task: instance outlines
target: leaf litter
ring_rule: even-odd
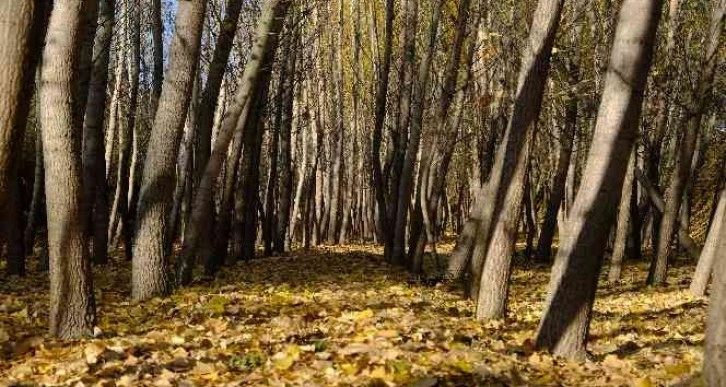
[[[224,269],[214,280],[202,279],[166,298],[158,298],[142,303],[130,303],[129,268],[126,262],[95,269],[99,323],[93,338],[63,342],[46,337],[48,290],[46,277],[41,273],[0,282],[0,386],[25,385],[72,386],[223,386],[294,385],[317,386],[341,385],[356,386],[535,385],[648,386],[681,384],[703,385],[700,374],[705,321],[705,300],[690,296],[686,289],[693,268],[687,265],[673,268],[668,288],[653,289],[642,286],[648,268],[639,263],[625,268],[622,284],[600,284],[590,336],[588,360],[582,363],[568,362],[534,350],[532,342],[546,295],[548,268],[519,264],[513,275],[508,317],[504,320],[476,321],[473,302],[463,299],[461,289],[448,284],[431,285],[383,262],[378,247],[354,245],[294,252],[291,256],[255,260]]]

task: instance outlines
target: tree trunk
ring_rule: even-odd
[[[93,238],[91,253],[94,263],[103,264],[107,262],[109,212],[108,205],[108,187],[106,182],[104,144],[104,121],[106,109],[106,94],[110,56],[110,48],[113,34],[114,16],[114,0],[100,0],[99,25],[94,42],[91,75],[85,112],[86,112],[83,129],[83,159],[85,199],[89,206],[88,219],[88,235]]]
[[[628,240],[630,222],[632,194],[631,193],[633,189],[635,164],[637,161],[637,154],[634,150],[631,154],[628,168],[623,185],[618,212],[616,233],[613,251],[610,262],[610,266],[608,274],[608,281],[612,283],[620,281],[622,270],[622,265],[626,252]]]
[[[381,63],[378,67],[379,71],[376,87],[375,102],[375,115],[371,146],[372,158],[372,183],[377,207],[376,230],[386,245],[392,244],[389,241],[391,234],[386,228],[387,220],[387,182],[384,178],[381,162],[380,152],[383,139],[383,128],[386,116],[387,98],[391,65],[393,30],[394,12],[394,0],[386,0],[385,23],[383,55]]]
[[[25,275],[26,244],[23,239],[22,226],[23,217],[20,187],[20,174],[21,151],[35,86],[36,68],[42,52],[50,9],[50,4],[45,0],[24,0],[0,5],[0,33],[4,43],[0,45],[0,66],[4,69],[0,81],[0,89],[4,91],[0,103],[0,213],[9,214],[0,221],[0,251],[4,240],[7,246],[7,270],[9,274]],[[32,250],[32,244],[28,249]]]
[[[706,241],[700,257],[691,283],[689,289],[692,294],[696,296],[701,297],[705,295],[708,283],[713,273],[723,276],[723,272],[714,272],[713,269],[719,255],[723,255],[723,246],[718,244],[724,241],[718,238],[725,233],[721,230],[726,228],[726,197],[726,187],[721,190],[720,198],[711,227],[710,227]]]
[[[201,95],[198,113],[196,133],[195,168],[194,177],[194,187],[198,186],[207,165],[211,151],[212,129],[222,83],[233,44],[243,3],[243,0],[227,0],[225,7],[225,16],[220,25],[220,30],[212,56],[212,60],[209,66],[206,85]],[[211,207],[206,210],[211,211]]]
[[[621,7],[591,147],[583,175],[582,183],[566,225],[568,232],[563,239],[552,272],[550,290],[536,340],[537,347],[549,350],[556,355],[571,359],[584,359],[587,336],[603,256],[621,193],[630,153],[620,151],[633,148],[642,109],[643,92],[650,67],[662,0],[625,0]]]
[[[155,114],[162,91],[162,86],[164,78],[164,65],[163,32],[162,9],[161,0],[151,0],[151,20],[153,55],[152,97],[152,104],[154,105],[151,112]]]
[[[144,152],[140,148],[147,143],[148,133],[142,131],[137,119],[138,114],[140,63],[141,59],[140,50],[140,24],[135,21],[140,20],[140,15],[136,14],[127,18],[127,30],[131,40],[127,65],[129,82],[128,101],[129,106],[126,112],[123,138],[119,134],[120,151],[119,158],[124,157],[126,162],[119,165],[124,167],[122,176],[127,178],[128,182],[123,182],[122,200],[125,201],[122,214],[122,228],[125,254],[127,260],[132,260],[133,246],[137,224],[135,222],[137,218],[138,200],[140,194],[141,184],[142,155]],[[138,7],[128,8],[131,4],[127,3],[127,12],[141,12]],[[156,111],[156,105],[151,114]],[[142,142],[142,132],[145,136]]]
[[[720,213],[715,220],[721,222],[713,224],[712,231],[713,235],[709,235],[709,243],[713,245],[713,257],[716,261],[713,273],[713,282],[709,308],[709,314],[706,332],[704,356],[704,374],[707,386],[726,386],[726,255],[722,254],[726,247],[726,203],[726,188],[721,193],[720,205],[721,209]],[[725,1],[719,1],[722,10]],[[715,226],[720,223],[720,227]]]
[[[3,92],[0,98],[0,213],[7,214],[10,210],[11,195],[17,180],[13,178],[17,155],[17,151],[21,145],[25,127],[16,125],[21,115],[23,99],[29,97],[23,93],[29,76],[33,79],[34,73],[25,68],[26,62],[32,54],[32,49],[29,45],[35,11],[38,1],[25,0],[4,2],[0,7],[0,34],[2,38],[0,46],[0,64],[3,70],[0,76],[0,88]],[[0,234],[0,246],[2,246],[2,234]]]
[[[165,252],[165,240],[167,236],[168,219],[175,186],[175,169],[180,140],[189,107],[195,75],[197,69],[206,2],[201,0],[179,2],[175,25],[175,34],[172,44],[168,69],[155,117],[145,162],[138,205],[135,242],[133,248],[132,275],[132,297],[136,300],[144,300],[156,296],[166,294],[169,290],[169,282]]]
[[[715,3],[712,12],[712,18],[701,67],[695,93],[687,105],[687,119],[684,136],[678,149],[675,167],[671,177],[669,186],[665,193],[665,207],[660,227],[658,245],[648,278],[648,284],[660,286],[665,284],[671,248],[672,235],[677,231],[682,201],[690,176],[692,162],[697,140],[699,136],[702,118],[706,108],[705,101],[710,92],[715,74],[718,57],[717,52],[719,45],[726,5],[726,0],[719,3]]]
[[[398,99],[397,103],[398,111],[396,117],[395,131],[391,133],[392,141],[390,153],[391,158],[389,174],[390,172],[389,191],[387,197],[387,224],[393,226],[394,230],[388,234],[384,244],[384,256],[390,262],[396,264],[402,264],[403,253],[402,248],[403,240],[397,225],[399,199],[398,196],[406,150],[411,112],[412,92],[414,81],[414,66],[416,54],[416,34],[418,22],[418,0],[404,0],[403,5],[404,26],[401,30],[401,61],[398,74]],[[398,249],[396,246],[396,232],[400,239]],[[406,202],[404,212],[408,212],[408,202]]]
[[[46,190],[49,255],[50,259],[50,335],[62,338],[73,338],[91,335],[95,321],[95,305],[90,264],[84,227],[85,209],[82,188],[81,125],[76,114],[78,105],[85,102],[74,98],[82,39],[83,2],[79,0],[56,0],[48,28],[48,41],[53,43],[46,46],[43,59],[42,78],[43,86],[40,91],[40,117],[42,128],[45,170],[45,185],[53,190]]]
[[[411,99],[411,116],[409,120],[410,129],[398,128],[404,131],[409,130],[408,144],[406,147],[398,187],[393,187],[397,190],[396,200],[397,200],[392,261],[401,263],[405,261],[405,235],[413,185],[414,170],[419,149],[422,134],[424,103],[429,84],[430,72],[444,1],[438,0],[434,5],[433,13],[428,38],[428,45],[423,57],[419,66],[417,79],[413,86],[413,95]]]
[[[296,84],[295,79],[297,67],[297,31],[289,29],[290,48],[284,60],[285,84],[284,93],[282,97],[282,117],[279,138],[280,143],[279,166],[279,205],[277,214],[276,237],[276,251],[282,253],[290,252],[290,241],[288,230],[290,219],[293,180],[292,167],[292,136],[294,97]]]
[[[563,4],[563,0],[540,0],[534,13],[527,45],[523,52],[516,95],[511,117],[502,143],[498,149],[494,165],[481,201],[485,202],[484,211],[481,216],[482,222],[477,231],[477,241],[472,252],[472,273],[470,297],[478,301],[477,314],[478,319],[504,317],[512,257],[516,240],[517,224],[521,210],[528,156],[528,139],[538,119],[544,90],[549,71],[550,55],[559,24]]]
[[[550,262],[552,251],[552,245],[557,225],[557,216],[559,212],[566,193],[566,185],[573,152],[573,145],[577,129],[578,107],[578,98],[575,92],[576,85],[579,83],[580,78],[578,65],[573,61],[569,61],[569,86],[572,90],[569,94],[567,104],[564,130],[560,134],[560,146],[556,172],[552,184],[552,189],[538,240],[537,252],[536,259],[541,262]]]
[[[649,198],[655,211],[654,212],[659,214],[663,211],[665,204],[661,195],[640,169],[636,167],[635,170],[635,176],[641,185],[645,193]],[[678,237],[682,247],[684,248],[693,259],[698,259],[701,253],[700,249],[686,231],[686,226],[679,223]]]
[[[182,284],[188,283],[191,268],[195,261],[200,237],[205,228],[210,227],[210,211],[207,209],[212,208],[215,184],[228,150],[229,145],[236,130],[246,130],[248,118],[252,109],[246,107],[247,103],[252,103],[254,94],[261,83],[263,73],[270,70],[264,67],[272,62],[266,62],[266,58],[273,56],[277,48],[278,35],[281,30],[284,17],[290,1],[284,0],[267,0],[258,21],[255,42],[251,52],[250,59],[246,65],[243,75],[232,105],[225,113],[211,154],[193,200],[190,219],[190,226],[185,237],[177,271]],[[206,262],[207,257],[201,257],[201,262]]]

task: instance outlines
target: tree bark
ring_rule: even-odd
[[[7,247],[7,273],[12,274],[25,275],[26,244],[23,239],[22,222],[23,218],[20,187],[20,174],[21,151],[31,105],[31,101],[35,88],[36,69],[42,52],[50,9],[50,3],[45,0],[24,0],[0,5],[0,34],[4,43],[0,45],[0,66],[4,69],[0,79],[0,89],[4,91],[0,103],[0,213],[7,214],[0,222],[0,251],[4,241]],[[32,251],[32,246],[26,248]]]
[[[428,45],[418,69],[418,75],[413,87],[413,94],[411,100],[411,116],[409,120],[410,129],[398,128],[409,132],[408,143],[405,149],[398,187],[393,187],[397,190],[396,200],[397,200],[392,261],[402,263],[406,261],[405,240],[407,220],[411,198],[415,165],[419,150],[422,133],[424,104],[429,84],[430,72],[444,1],[439,0],[435,3],[428,37]]]
[[[708,386],[726,386],[726,257],[723,253],[726,248],[726,211],[726,203],[726,188],[721,193],[720,205],[721,211],[716,220],[720,220],[719,224],[715,222],[711,232],[715,235],[709,235],[709,243],[713,244],[715,264],[713,275],[713,280],[705,342],[704,376]],[[721,7],[726,2],[720,1]],[[719,254],[715,251],[722,252]]]
[[[86,209],[82,192],[81,127],[77,114],[78,105],[86,101],[74,99],[82,40],[83,0],[56,0],[48,28],[48,44],[45,48],[41,78],[43,83],[40,93],[40,117],[42,128],[45,170],[45,185],[53,190],[46,190],[48,234],[48,244],[50,263],[50,305],[49,318],[51,335],[62,338],[73,338],[91,335],[95,321],[95,305],[90,264],[84,225]]]
[[[387,219],[387,183],[384,179],[380,155],[383,138],[383,128],[385,121],[388,98],[389,80],[391,64],[394,14],[394,0],[386,0],[384,41],[383,48],[383,56],[378,67],[379,72],[376,85],[374,124],[371,143],[372,182],[377,208],[376,228],[379,235],[387,245],[393,242],[388,242],[391,233],[386,229]]]
[[[220,25],[220,30],[209,67],[207,77],[207,81],[200,100],[197,120],[196,137],[194,187],[198,186],[207,165],[211,153],[212,141],[212,128],[222,83],[233,44],[243,3],[243,0],[226,0],[225,15]]]
[[[132,297],[136,300],[143,300],[168,293],[170,284],[165,253],[165,240],[167,236],[168,219],[175,186],[175,169],[180,140],[190,102],[192,89],[198,64],[206,1],[201,0],[179,2],[175,25],[175,35],[172,42],[168,71],[155,117],[143,173],[139,198],[132,266]]]
[[[662,213],[665,205],[662,195],[658,191],[652,184],[641,170],[636,167],[635,170],[635,177],[642,186],[643,190],[650,200],[656,213]],[[682,247],[685,249],[692,258],[697,259],[701,255],[701,250],[685,230],[688,228],[684,225],[679,223],[678,237]]]
[[[83,129],[83,160],[85,199],[90,207],[88,214],[88,235],[92,237],[92,245],[91,254],[94,263],[102,264],[107,262],[109,213],[108,204],[108,189],[105,170],[104,121],[106,109],[106,94],[110,56],[110,48],[113,34],[114,16],[114,0],[100,0],[99,25],[94,42],[91,75],[85,112],[86,112]]]
[[[527,45],[523,52],[516,94],[510,120],[484,192],[484,197],[478,199],[484,202],[484,211],[481,216],[482,222],[477,231],[477,241],[472,252],[472,278],[470,294],[472,299],[477,300],[477,319],[498,318],[504,316],[511,268],[511,259],[516,239],[517,224],[521,210],[525,178],[529,154],[528,139],[538,119],[544,90],[550,67],[550,57],[560,19],[563,4],[563,0],[539,0],[533,17]]]
[[[625,0],[621,7],[591,147],[583,175],[582,183],[566,225],[567,233],[561,244],[552,272],[546,306],[537,334],[536,346],[550,351],[556,355],[571,359],[584,359],[587,336],[603,256],[621,192],[630,153],[619,151],[623,149],[632,149],[637,133],[647,75],[650,68],[662,1],[658,0]]]
[[[655,257],[649,272],[648,283],[652,285],[661,286],[665,284],[667,272],[672,246],[671,242],[673,235],[678,229],[679,215],[684,194],[688,185],[693,157],[700,131],[702,117],[706,108],[705,101],[711,89],[716,70],[718,58],[717,52],[723,27],[724,15],[726,11],[726,0],[714,4],[709,32],[703,54],[702,63],[695,92],[687,106],[687,119],[684,136],[678,149],[676,164],[668,188],[665,193],[665,207],[660,227],[658,243]]]
[[[552,245],[557,225],[557,217],[565,196],[567,178],[573,152],[573,145],[577,129],[578,107],[578,98],[575,89],[580,80],[579,65],[572,60],[568,60],[569,85],[570,91],[566,109],[565,126],[560,135],[559,154],[556,172],[552,184],[549,200],[538,240],[536,259],[541,262],[550,262],[552,253]]]
[[[718,262],[718,256],[723,254],[723,246],[718,245],[724,239],[719,239],[726,224],[726,187],[721,190],[720,197],[713,221],[708,233],[707,239],[698,262],[692,281],[689,288],[690,292],[697,297],[701,297],[705,295],[709,281],[714,273],[723,276],[722,272],[713,272],[714,265]]]
[[[211,154],[203,175],[194,196],[190,219],[190,226],[186,234],[177,270],[181,283],[185,284],[190,278],[190,270],[195,261],[201,234],[205,228],[210,226],[210,213],[208,209],[212,207],[215,184],[228,150],[229,145],[236,130],[246,130],[248,118],[252,109],[246,109],[246,105],[252,102],[252,98],[261,83],[261,74],[270,70],[264,68],[272,62],[265,62],[277,49],[278,34],[280,33],[287,8],[290,4],[288,0],[266,0],[255,34],[255,42],[251,52],[250,59],[246,65],[232,105],[225,113]],[[201,257],[201,262],[206,262],[207,257]]]
[[[616,233],[613,251],[610,262],[608,277],[608,281],[612,283],[620,281],[622,270],[622,266],[626,251],[628,240],[630,221],[632,192],[634,184],[635,163],[637,162],[637,154],[634,150],[631,155],[622,190],[618,212]]]

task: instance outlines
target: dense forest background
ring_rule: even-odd
[[[455,333],[468,323],[499,331],[492,321],[525,321],[526,344],[504,340],[503,351],[525,351],[530,362],[595,361],[600,373],[607,356],[593,355],[592,320],[602,318],[596,300],[617,305],[632,296],[651,310],[660,302],[693,312],[694,338],[652,364],[671,368],[674,356],[689,366],[665,374],[717,386],[726,384],[726,98],[724,17],[726,0],[541,0],[535,1],[447,0],[14,0],[0,4],[0,250],[1,284],[0,353],[11,365],[0,369],[14,383],[33,378],[15,371],[28,365],[25,355],[40,352],[38,326],[49,327],[49,340],[83,339],[100,349],[84,372],[91,374],[119,336],[98,333],[117,328],[108,316],[152,306],[168,312],[165,301],[186,309],[189,294],[200,295],[201,310],[228,324],[263,301],[280,316],[300,313],[269,299],[230,307],[230,301],[270,290],[297,284],[295,298],[336,288],[356,300],[361,275],[378,297],[405,297],[399,290],[389,293],[388,275],[406,284],[405,298],[438,293],[428,313],[461,301],[466,312],[456,312],[456,325],[440,329]],[[288,371],[313,344],[313,353],[327,353],[321,337],[294,349],[265,346],[263,351],[227,359],[225,372],[248,377],[267,368]],[[393,357],[375,377],[360,364],[340,383],[383,382],[403,385],[425,374]],[[371,324],[397,339],[402,328],[362,306],[335,312],[341,318]],[[469,365],[486,363],[489,355],[432,371],[474,378],[433,381],[471,384],[483,376]],[[648,373],[624,374],[625,361],[614,374],[649,384]],[[194,363],[165,369],[182,374],[207,363],[198,355]],[[685,359],[683,353],[690,346],[705,347],[705,354]],[[509,373],[496,379],[505,384],[530,383]],[[614,305],[609,317],[628,315]],[[472,354],[486,351],[468,340]],[[708,330],[704,316],[710,294]]]

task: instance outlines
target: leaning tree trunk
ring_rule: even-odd
[[[207,210],[212,207],[216,181],[227,154],[228,148],[236,130],[245,130],[247,121],[252,109],[246,109],[246,104],[254,102],[252,98],[258,86],[260,74],[264,72],[265,59],[277,50],[277,36],[280,32],[283,24],[284,16],[290,3],[288,0],[267,0],[258,22],[255,40],[251,53],[250,58],[240,79],[243,83],[239,86],[232,105],[226,110],[213,148],[193,200],[189,225],[185,235],[183,247],[177,269],[182,284],[188,283],[190,279],[191,269],[196,259],[201,236],[204,229],[210,227],[211,213]],[[201,257],[201,262],[206,262],[209,257]]]
[[[154,106],[151,113],[154,115],[162,92],[162,86],[164,75],[164,60],[163,37],[163,32],[162,9],[161,0],[151,0],[151,11],[152,43],[153,48],[152,93],[152,102]]]
[[[648,278],[649,284],[658,285],[665,284],[669,258],[671,251],[671,243],[673,234],[677,231],[682,200],[689,181],[693,156],[700,131],[702,118],[706,108],[706,99],[710,93],[716,70],[718,58],[718,52],[724,17],[726,10],[726,0],[714,4],[706,48],[703,52],[702,64],[695,93],[687,105],[686,111],[687,119],[685,131],[682,142],[679,146],[675,168],[671,176],[670,184],[665,193],[665,207],[660,227],[658,242],[656,253]]]
[[[472,274],[470,296],[477,301],[477,318],[499,318],[504,315],[511,267],[511,259],[516,241],[517,223],[520,217],[528,159],[528,138],[533,131],[540,113],[543,94],[549,71],[550,57],[562,10],[564,0],[540,0],[535,11],[530,29],[528,42],[523,52],[516,95],[511,117],[487,184],[484,197],[477,199],[485,202],[477,237],[477,241],[472,252]]]
[[[626,251],[629,233],[630,219],[631,212],[632,192],[634,184],[635,163],[637,163],[637,153],[632,151],[627,171],[622,190],[618,212],[615,240],[608,275],[608,281],[612,283],[620,281],[622,270],[622,266]]]
[[[438,0],[434,6],[428,39],[428,45],[423,57],[419,66],[417,79],[413,86],[413,95],[411,101],[411,113],[408,143],[405,150],[398,187],[393,187],[397,192],[396,198],[397,200],[392,257],[393,262],[404,263],[406,258],[405,239],[409,206],[411,199],[416,161],[419,150],[422,133],[424,104],[429,84],[430,72],[440,22],[442,13],[444,0]]]
[[[587,337],[599,274],[608,238],[615,216],[630,153],[621,150],[633,148],[642,107],[644,89],[651,63],[656,31],[660,15],[662,0],[625,0],[621,7],[613,45],[591,147],[583,174],[582,183],[567,221],[565,234],[553,268],[546,308],[539,326],[536,341],[537,347],[549,350],[556,355],[572,359],[584,359]]]
[[[704,375],[708,386],[726,386],[726,255],[722,254],[726,247],[726,194],[726,189],[721,191],[720,212],[714,220],[714,225],[709,236],[709,243],[713,245],[713,257],[716,261],[713,273],[713,281],[705,343]],[[720,0],[721,6],[726,2]]]
[[[404,26],[401,30],[401,57],[398,75],[399,84],[398,89],[397,113],[395,120],[395,129],[391,134],[392,139],[389,153],[390,161],[387,161],[389,169],[385,175],[389,175],[386,211],[386,223],[395,228],[384,235],[384,256],[391,263],[399,264],[404,263],[396,259],[395,233],[398,213],[398,195],[406,149],[411,112],[412,86],[415,81],[413,71],[416,54],[416,34],[418,19],[419,0],[404,0],[402,5],[403,9]],[[404,254],[400,253],[398,258],[402,258]],[[408,209],[408,203],[406,203],[406,212]],[[401,245],[405,242],[401,240]]]
[[[561,205],[565,196],[567,178],[573,152],[573,147],[577,129],[578,109],[578,98],[575,91],[580,79],[579,67],[575,60],[568,60],[569,89],[564,130],[560,134],[560,146],[556,172],[553,181],[549,200],[538,240],[536,259],[541,262],[550,262],[551,258],[553,241],[557,224],[557,216],[560,211]]]
[[[175,34],[172,45],[166,78],[155,117],[145,162],[138,205],[135,240],[133,248],[132,275],[132,297],[136,300],[143,300],[166,293],[169,289],[169,282],[165,252],[165,239],[167,235],[168,219],[175,186],[175,169],[180,140],[189,107],[192,88],[198,63],[206,1],[201,0],[179,2],[175,25]]]
[[[659,214],[662,213],[665,207],[665,203],[659,191],[653,185],[639,168],[637,166],[634,171],[635,176],[651,203],[654,211]],[[681,245],[693,259],[698,259],[701,253],[700,249],[693,239],[688,234],[686,225],[679,223],[678,238]]]
[[[25,128],[15,125],[19,117],[22,103],[24,88],[28,74],[33,72],[25,69],[26,60],[31,55],[32,49],[28,44],[31,32],[36,1],[28,0],[21,1],[7,1],[0,5],[0,65],[3,70],[0,74],[0,87],[3,91],[0,95],[0,213],[9,214],[8,206],[13,185],[16,179],[11,179],[13,166],[17,157],[17,151],[21,146],[21,139]]]
[[[385,227],[387,210],[386,196],[387,190],[382,168],[380,152],[383,139],[383,127],[386,116],[387,98],[391,65],[393,30],[394,12],[394,0],[386,0],[385,25],[383,55],[379,69],[376,87],[375,104],[374,124],[371,143],[372,185],[375,195],[375,199],[377,207],[376,229],[379,238],[387,241],[390,233]]]
[[[224,76],[227,66],[239,20],[243,2],[242,0],[227,0],[225,7],[225,16],[220,26],[220,31],[209,68],[206,85],[201,95],[197,120],[195,160],[194,187],[198,186],[207,165],[211,151],[212,129],[214,121],[214,117]],[[211,207],[206,211],[212,211]]]
[[[43,85],[40,91],[40,115],[44,152],[45,176],[46,192],[49,255],[50,259],[50,334],[62,338],[71,338],[91,335],[95,322],[95,306],[90,265],[84,228],[85,210],[82,188],[81,125],[77,118],[77,105],[86,102],[73,99],[78,72],[78,59],[81,47],[82,0],[56,0],[48,28],[48,44],[45,49],[41,76]]]
[[[99,28],[95,38],[91,74],[86,105],[83,132],[83,159],[85,199],[89,206],[87,226],[89,235],[93,238],[91,254],[95,263],[106,263],[107,255],[109,214],[108,203],[108,190],[105,169],[104,122],[106,107],[106,93],[110,55],[110,47],[113,35],[114,15],[114,0],[100,0]]]
[[[292,195],[293,176],[292,171],[292,143],[293,109],[297,56],[296,31],[290,30],[290,42],[291,48],[288,52],[288,56],[285,60],[284,69],[286,76],[282,77],[285,81],[285,87],[281,102],[282,113],[279,137],[279,181],[278,185],[279,203],[275,236],[275,250],[280,253],[288,253],[290,249],[290,241],[288,233]]]
[[[718,238],[723,234],[722,229],[726,228],[726,188],[722,188],[720,197],[716,211],[703,249],[696,268],[695,273],[689,288],[690,292],[694,295],[699,297],[705,295],[708,283],[712,275],[714,266],[716,263],[718,254],[723,255],[724,251],[719,244],[723,241]]]
[[[22,218],[19,171],[22,145],[35,85],[36,67],[42,52],[50,6],[46,0],[25,0],[4,3],[0,8],[0,34],[3,42],[0,46],[0,66],[3,70],[0,80],[0,88],[3,92],[0,98],[0,213],[8,215],[0,219],[0,251],[4,240],[7,246],[7,273],[21,275],[25,274],[25,251],[22,233]]]

